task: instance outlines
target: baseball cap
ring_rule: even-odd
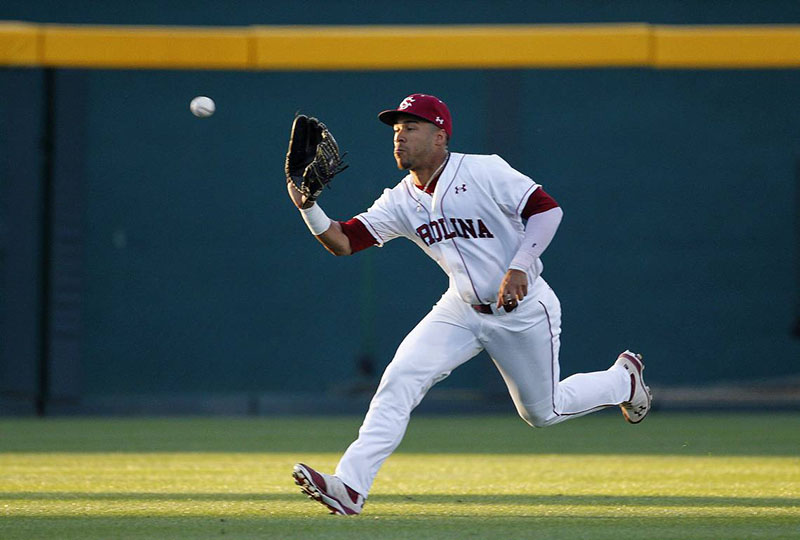
[[[379,120],[389,125],[394,125],[398,114],[407,114],[418,117],[432,123],[445,130],[448,136],[452,136],[452,122],[450,113],[445,103],[435,96],[424,94],[415,93],[410,95],[403,99],[396,109],[392,109],[383,111],[378,115]]]

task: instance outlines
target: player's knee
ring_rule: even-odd
[[[522,409],[518,411],[521,418],[530,426],[534,428],[543,428],[555,423],[557,416],[551,412],[547,413],[525,409]]]
[[[392,410],[396,413],[401,412],[407,414],[413,409],[416,398],[419,392],[419,384],[403,368],[401,364],[395,363],[390,363],[385,372],[377,389],[372,401],[373,405]]]

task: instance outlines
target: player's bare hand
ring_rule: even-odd
[[[519,302],[527,295],[528,278],[526,273],[520,270],[511,269],[505,274],[498,293],[497,308],[504,307],[508,313],[517,307]]]
[[[287,177],[287,188],[290,198],[297,208],[310,208],[315,203],[312,201],[307,201],[307,197],[299,190],[295,184],[291,179]]]

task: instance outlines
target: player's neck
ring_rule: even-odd
[[[445,150],[431,161],[430,165],[413,169],[410,172],[416,185],[423,189],[425,189],[432,183],[436,181],[441,174],[445,167],[449,157],[449,151]]]

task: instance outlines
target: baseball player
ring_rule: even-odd
[[[394,160],[407,174],[394,188],[386,189],[368,210],[345,222],[331,220],[315,201],[317,194],[298,189],[290,177],[287,181],[289,194],[312,233],[334,255],[349,255],[403,236],[418,245],[449,276],[449,287],[431,310],[405,338],[384,373],[356,439],[343,455],[333,475],[325,474],[301,463],[294,466],[293,477],[304,493],[323,504],[334,514],[359,515],[381,465],[402,441],[411,413],[431,387],[478,353],[486,349],[504,379],[519,415],[531,426],[544,427],[618,404],[627,422],[641,423],[651,407],[651,392],[644,382],[642,356],[625,350],[608,370],[574,375],[560,381],[559,360],[561,310],[558,298],[541,275],[543,267],[540,257],[553,238],[562,218],[562,209],[535,181],[514,169],[499,156],[462,154],[448,150],[453,130],[450,112],[443,101],[431,95],[413,94],[403,99],[397,108],[381,112],[377,117],[394,129]]]

